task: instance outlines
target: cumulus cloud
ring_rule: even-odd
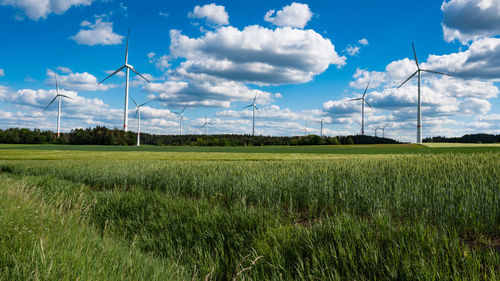
[[[30,0],[0,0],[0,5],[6,6],[10,6],[23,11],[26,16],[32,20],[45,19],[48,15],[53,13],[59,15],[65,12],[73,6],[87,6],[92,4],[93,0]]]
[[[1,69],[0,67],[0,77],[6,76],[5,75],[4,69]]]
[[[228,25],[229,23],[229,16],[225,10],[225,7],[211,3],[212,4],[207,4],[203,6],[195,6],[194,10],[188,14],[188,18],[192,18],[204,19],[209,23],[213,24],[217,26]]]
[[[473,42],[467,50],[446,55],[430,55],[425,66],[431,69],[445,71],[462,78],[469,78],[488,79],[494,81],[500,81],[500,38],[484,38]]]
[[[186,106],[193,107],[197,106],[212,107],[218,107],[229,108],[232,101],[251,101],[257,93],[257,103],[266,104],[272,101],[272,94],[267,92],[249,88],[243,84],[239,82],[223,80],[216,81],[206,80],[192,80],[190,81],[168,81],[161,83],[150,83],[144,85],[143,90],[151,94],[149,98],[163,103],[169,106]]]
[[[313,30],[303,30],[286,27],[273,30],[254,25],[241,30],[234,27],[222,27],[213,32],[208,32],[199,38],[190,38],[175,30],[171,31],[171,44],[170,48],[171,56],[175,58],[181,57],[188,59],[180,65],[178,71],[185,75],[207,75],[237,81],[260,84],[280,84],[309,82],[314,76],[323,72],[332,64],[340,67],[344,65],[346,58],[337,54],[333,45],[330,40],[324,38]]]
[[[358,43],[364,46],[367,46],[369,44],[367,39],[365,38],[363,38],[359,40]]]
[[[272,10],[268,11],[264,17],[265,21],[269,22],[277,26],[284,27],[289,27],[304,28],[312,17],[314,15],[310,10],[308,5],[294,2],[289,5],[282,8],[283,9],[278,11]]]
[[[443,22],[442,24],[445,40],[449,42],[454,40],[458,40],[465,44],[469,41],[482,37],[500,35],[500,0],[452,0],[443,2],[441,9],[443,12]]]
[[[57,74],[58,83],[59,87],[68,89],[69,90],[81,90],[86,91],[107,90],[115,87],[118,85],[110,84],[101,84],[99,85],[96,77],[86,72],[80,73],[73,73],[69,68],[65,68],[65,72],[62,74],[58,74],[54,71],[50,69],[47,69],[47,77],[46,82],[50,85],[55,85],[54,75]]]
[[[84,29],[79,30],[77,34],[69,38],[76,41],[79,44],[92,46],[97,45],[114,45],[122,43],[123,36],[120,35],[113,32],[113,23],[104,21],[102,17],[96,17],[95,24],[87,21],[82,21],[81,25]]]
[[[360,47],[358,46],[349,46],[345,49],[348,54],[348,55],[352,56],[356,56],[358,55],[360,51]]]

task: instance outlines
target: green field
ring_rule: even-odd
[[[12,145],[0,145],[0,280],[309,280],[500,280],[500,148],[492,146],[470,147],[432,147],[416,145],[277,147],[139,147]]]

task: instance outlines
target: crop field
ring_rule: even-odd
[[[500,147],[430,147],[411,145],[308,147],[252,147],[248,148],[202,147],[140,147],[18,146],[0,145],[0,280],[339,280],[500,280]]]

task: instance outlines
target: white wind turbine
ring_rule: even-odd
[[[205,120],[201,127],[201,129],[205,128],[206,132],[206,135],[208,135],[209,125],[212,125],[213,123],[208,121],[206,114],[205,112]]]
[[[183,119],[183,112],[185,111],[186,107],[186,106],[179,112],[172,112],[175,114],[179,115],[179,123],[180,135],[182,135],[182,131]]]
[[[125,94],[124,118],[124,124],[123,126],[125,133],[128,129],[128,109],[129,87],[129,71],[131,70],[148,82],[150,83],[150,81],[137,71],[134,69],[132,65],[128,64],[128,52],[129,38],[130,30],[128,31],[126,47],[125,60],[125,64],[111,74],[101,81],[100,80],[99,85],[112,76],[121,71],[125,68],[126,70]]]
[[[58,87],[57,78],[56,74],[54,74],[55,78],[56,88],[56,95],[49,104],[45,107],[43,111],[46,111],[49,106],[58,98],[58,106],[57,125],[57,137],[61,136],[60,135],[60,120],[61,110],[62,100],[63,96],[65,98],[73,99],[67,95],[59,94]]]
[[[258,106],[257,108],[256,101],[257,93],[256,93],[254,98],[253,103],[247,106],[243,107],[244,108],[252,107],[253,108],[253,112],[252,127],[252,136],[254,136],[255,130],[255,110],[259,111]]]
[[[320,137],[323,138],[323,131],[324,125],[324,121],[328,113],[325,113],[321,120],[315,122],[321,123],[320,124]]]
[[[396,88],[398,89],[411,79],[416,75],[417,75],[418,79],[418,95],[417,116],[417,143],[422,143],[422,125],[421,120],[422,116],[421,111],[421,73],[422,71],[441,75],[452,76],[449,74],[435,71],[422,69],[420,68],[413,42],[412,43],[412,47],[415,59],[416,67],[417,65],[417,70],[411,75],[400,85]]]
[[[137,146],[140,146],[140,142],[141,124],[141,110],[142,106],[143,106],[151,102],[151,101],[146,102],[140,105],[131,97],[131,98],[136,106],[137,106],[136,110],[136,114],[135,114],[138,118],[137,138]]]
[[[352,99],[348,101],[354,101],[361,100],[361,104],[362,106],[361,110],[362,116],[362,120],[360,125],[361,127],[361,133],[363,136],[365,132],[364,129],[364,107],[365,103],[373,110],[374,110],[372,106],[369,104],[365,98],[367,91],[368,88],[370,84],[370,82],[369,81],[361,98]]]
[[[305,126],[303,130],[304,130],[304,135],[307,135],[308,133],[307,129],[309,122],[310,121],[307,121]]]
[[[388,124],[386,124],[382,127],[377,128],[383,131],[382,132],[383,136],[381,137],[385,138],[385,128],[386,128]]]

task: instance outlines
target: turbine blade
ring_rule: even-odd
[[[125,64],[129,63],[128,62],[128,48],[129,42],[130,28],[128,31],[127,38],[126,49],[125,60]]]
[[[255,104],[257,95],[257,94],[256,92],[254,99],[253,104]]]
[[[56,95],[50,103],[45,107],[43,111],[47,111],[45,110],[57,99],[58,95]]]
[[[184,106],[184,107],[180,113],[183,113],[185,110],[187,106]]]
[[[403,86],[406,82],[413,78],[418,72],[420,70],[418,70],[415,72],[409,77],[400,85],[396,88],[398,89]]]
[[[132,96],[129,97],[131,98],[135,105],[139,107],[139,106],[135,100],[134,100]]]
[[[253,105],[254,104],[243,107],[243,109],[246,108],[252,107]]]
[[[206,122],[199,128],[203,128],[208,124]]]
[[[148,82],[151,83],[150,81],[137,71],[132,67],[128,66],[126,67],[128,68],[134,72]]]
[[[325,113],[322,119],[320,120],[323,121],[325,119],[328,113]]]
[[[448,76],[452,76],[453,75],[441,72],[429,70],[420,69],[423,71],[436,74],[444,75]]]
[[[256,110],[260,112],[259,108],[254,104],[253,106],[254,106]]]
[[[412,47],[416,63],[418,69],[420,69],[418,60],[414,46],[413,41],[412,43]]]
[[[125,65],[121,67],[111,74],[104,79],[100,82],[97,84],[101,84],[102,83],[109,78],[122,70],[125,66]]]
[[[374,111],[375,111],[373,107],[368,103],[366,99],[363,99],[366,104]]]
[[[153,101],[149,101],[144,103],[140,105],[139,106],[141,107],[152,102]]]
[[[367,85],[363,94],[363,99],[365,97],[367,90],[369,87],[371,81],[369,81]]]
[[[355,101],[364,99],[362,98],[357,98],[355,99],[351,99],[347,101]]]
[[[59,96],[71,99],[74,99],[66,95],[60,94],[61,95],[57,95]]]
[[[59,95],[58,86],[57,78],[57,74],[54,73],[56,86],[56,91],[57,95]]]

